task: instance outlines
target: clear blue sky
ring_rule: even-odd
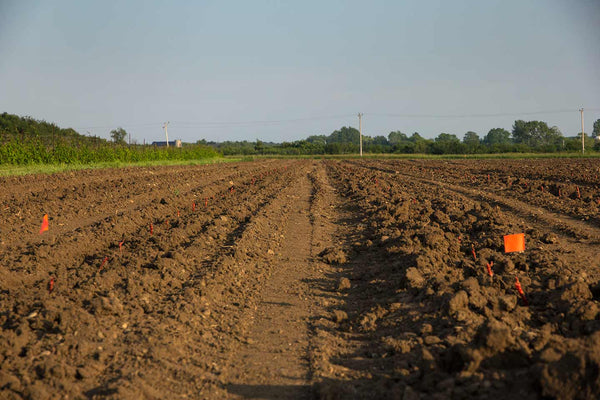
[[[416,131],[431,139],[443,131],[461,137],[471,129],[483,137],[491,128],[500,127],[510,130],[515,119],[542,120],[559,127],[566,137],[580,131],[578,108],[586,107],[586,132],[600,115],[600,0],[586,0],[318,1],[61,1],[0,0],[0,112],[27,115],[108,138],[110,130],[122,125],[139,142],[162,139],[162,123],[170,120],[169,137],[183,139],[288,141],[331,132],[343,126],[358,126],[357,112],[364,112],[363,133],[373,136],[400,130],[408,134]],[[546,110],[547,114],[527,114]]]

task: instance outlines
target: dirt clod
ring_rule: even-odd
[[[347,259],[344,251],[338,248],[327,248],[319,254],[326,263],[333,265],[337,265],[345,263]]]
[[[337,288],[340,291],[346,290],[351,288],[351,283],[349,279],[345,277],[343,277],[339,280]]]

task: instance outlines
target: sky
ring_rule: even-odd
[[[109,138],[111,130],[122,126],[138,143],[164,140],[163,122],[168,121],[169,140],[198,141],[257,140],[277,142],[299,140],[312,135],[327,135],[344,126],[358,127],[358,113],[362,113],[363,134],[375,136],[398,130],[433,138],[443,132],[462,137],[471,130],[483,137],[492,127],[510,130],[515,119],[541,120],[559,128],[566,137],[581,132],[579,109],[583,106],[587,133],[600,113],[600,0],[401,0],[345,1],[338,0],[266,1],[154,1],[0,0],[0,111],[30,117],[74,128],[80,133]]]

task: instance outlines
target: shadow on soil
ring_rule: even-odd
[[[415,254],[390,253],[388,244],[370,242],[372,237],[366,228],[363,237],[348,237],[343,247],[347,249],[345,262],[337,266],[340,272],[308,283],[324,291],[322,297],[343,300],[341,307],[330,307],[330,319],[316,318],[312,321],[314,332],[322,331],[335,340],[328,339],[331,353],[328,360],[331,374],[315,385],[315,397],[323,399],[384,399],[401,398],[418,399],[421,394],[429,398],[466,398],[477,396],[496,398],[539,398],[539,389],[532,383],[538,381],[530,376],[529,365],[530,356],[508,347],[488,359],[488,365],[499,370],[492,378],[477,372],[481,362],[481,341],[485,339],[480,332],[469,327],[468,321],[459,321],[449,316],[447,310],[454,291],[428,289],[424,287],[413,287],[406,271],[417,263]],[[361,221],[347,220],[339,223],[357,227]],[[350,288],[343,288],[342,278],[349,279]],[[361,215],[358,210],[350,210],[352,215]],[[508,384],[506,370],[513,380]]]
[[[307,399],[314,398],[314,395],[312,386],[304,385],[249,385],[239,384],[237,385],[227,385],[226,389],[228,393],[250,399],[278,400],[279,399]]]

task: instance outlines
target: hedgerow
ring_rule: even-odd
[[[170,148],[137,145],[129,146],[114,145],[109,143],[94,145],[83,144],[76,146],[60,143],[53,146],[48,146],[34,139],[18,140],[13,138],[0,145],[0,165],[64,164],[85,164],[105,162],[138,162],[168,160],[191,160],[213,158],[221,156],[216,150],[208,146],[200,145],[190,145],[179,148],[170,147]]]

